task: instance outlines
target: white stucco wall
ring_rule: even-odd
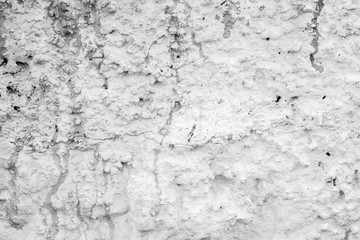
[[[238,1],[201,0],[0,0],[0,240],[121,240],[125,239],[164,240],[351,240],[360,239],[359,149],[360,139],[359,113],[360,99],[360,2],[356,0],[245,0]]]

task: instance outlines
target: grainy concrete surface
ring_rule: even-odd
[[[360,95],[360,1],[356,0],[135,0],[0,0],[0,240],[267,240],[360,240],[360,121],[359,117]]]

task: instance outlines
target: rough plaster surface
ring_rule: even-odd
[[[227,240],[360,240],[360,128],[359,124],[360,88],[360,2],[356,0],[195,0],[0,0],[0,240],[122,240],[128,239],[160,240],[164,239]]]

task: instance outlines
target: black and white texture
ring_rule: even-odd
[[[360,237],[360,0],[45,0],[0,0],[0,240],[356,240]]]

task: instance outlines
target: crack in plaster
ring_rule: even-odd
[[[314,16],[311,22],[314,36],[311,42],[312,47],[313,45],[314,50],[315,51],[310,54],[310,59],[312,67],[317,71],[321,73],[325,70],[324,69],[321,65],[315,63],[315,55],[318,54],[319,50],[319,43],[318,43],[320,35],[318,28],[318,17],[320,16],[322,9],[324,6],[324,0],[318,0],[318,1],[316,4],[315,11],[313,11],[313,16]]]

